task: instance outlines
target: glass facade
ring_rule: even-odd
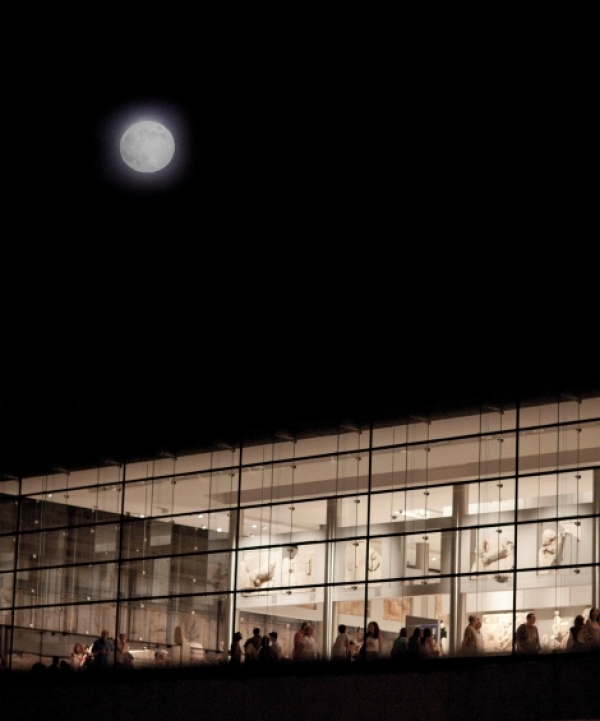
[[[57,471],[40,477],[0,479],[0,652],[14,668],[28,668],[55,655],[67,657],[76,641],[91,644],[103,628],[129,636],[136,666],[153,665],[168,657],[171,665],[210,662],[225,658],[234,629],[248,639],[254,627],[277,632],[284,656],[291,656],[294,635],[303,620],[312,622],[323,655],[327,657],[341,622],[358,641],[367,622],[377,621],[383,633],[385,656],[401,627],[432,626],[445,655],[457,654],[469,614],[480,615],[486,653],[513,653],[514,630],[528,611],[535,610],[543,651],[563,652],[574,616],[599,605],[600,520],[600,398],[567,399],[551,404],[485,409],[473,415],[416,418],[388,427],[345,428],[326,436],[294,438],[281,434],[269,443],[83,470]]]

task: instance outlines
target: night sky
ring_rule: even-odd
[[[149,60],[82,46],[57,48],[29,71],[8,78],[5,90],[12,109],[7,149],[0,342],[0,416],[2,472],[18,472],[49,463],[66,465],[195,446],[281,429],[424,412],[451,405],[597,388],[597,272],[595,265],[597,191],[590,179],[594,158],[590,93],[571,65],[534,55],[473,58],[458,48],[441,62],[431,55],[382,64],[355,62],[334,54],[317,62],[226,62],[226,52],[207,61],[163,51]],[[126,119],[147,113],[162,120],[175,134],[176,156],[163,178],[127,178],[117,147]]]

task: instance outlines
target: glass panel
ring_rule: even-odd
[[[408,454],[403,448],[373,453],[373,479],[372,488],[376,490],[386,488],[416,485],[429,485],[487,477],[501,477],[515,473],[515,462],[514,458],[515,442],[514,434],[505,434],[500,435],[440,442],[408,449]]]
[[[499,525],[514,522],[515,498],[515,478],[503,478],[505,479],[471,484],[467,485],[467,513],[461,521],[463,526],[495,523]]]
[[[448,576],[451,572],[451,551],[454,532],[450,531],[444,533],[432,532],[384,537],[379,539],[371,539],[370,546],[379,552],[381,556],[381,565],[380,578],[387,579],[416,578],[428,580],[443,574]]]
[[[398,517],[404,517],[407,531],[428,530],[441,527],[444,518],[452,517],[452,488],[447,486],[440,488],[432,487],[406,491],[404,508],[393,509],[398,513]]]
[[[477,575],[482,573],[493,574],[494,580],[498,583],[504,584],[510,581],[515,564],[514,526],[496,526],[498,527],[473,528],[461,532],[461,563],[459,573],[471,573],[471,580],[477,580]]]
[[[522,406],[520,410],[520,425],[521,429],[551,425],[558,423],[558,404],[555,403],[540,405]]]
[[[542,523],[532,523],[519,526],[518,537],[518,568],[537,568],[537,576],[554,575],[557,567],[574,564],[583,564],[592,562],[594,520],[589,518],[580,519],[576,518],[559,521],[548,520]]]
[[[295,485],[294,494],[295,498],[308,498],[315,496],[335,495],[337,491],[337,456],[329,456],[321,459],[298,461],[296,464],[296,468],[294,480]]]
[[[570,426],[542,428],[538,429],[534,428],[523,431],[520,436],[520,468],[522,473],[550,471],[558,469],[576,468],[587,465],[597,464],[600,460],[600,428],[597,422],[571,424]]]
[[[566,473],[520,478],[519,483],[519,520],[534,520],[541,518],[571,515],[575,516],[593,513],[593,471],[575,471]]]
[[[363,493],[368,490],[368,453],[345,454],[338,457],[337,470],[337,495]]]
[[[304,621],[309,622],[315,631],[314,637],[319,655],[323,657],[323,589],[314,589],[304,592],[295,592],[289,595],[284,593],[278,594],[249,595],[242,593],[237,595],[236,602],[237,611],[235,627],[243,635],[242,647],[246,640],[252,637],[254,628],[258,628],[261,635],[273,632],[277,633],[277,640],[282,650],[282,658],[289,659],[294,658],[294,636]]]
[[[311,461],[299,461],[289,466],[252,466],[244,469],[242,479],[242,505],[253,503],[268,503],[286,498],[290,499],[307,498],[335,493],[337,485],[337,461],[335,456]]]
[[[146,557],[167,556],[177,553],[216,550],[232,545],[230,538],[230,525],[231,517],[229,513],[204,513],[163,520],[150,519],[126,522],[123,527],[123,538],[122,557],[126,559]]]
[[[18,501],[16,497],[19,491],[19,483],[15,480],[5,480],[0,482],[0,534],[5,533],[10,533],[15,531],[17,526],[18,510]]]
[[[16,606],[34,606],[44,604],[54,604],[67,603],[79,600],[105,600],[116,597],[116,581],[117,575],[116,564],[109,563],[63,568],[56,568],[37,570],[31,569],[17,573],[17,583]]]
[[[481,433],[495,433],[515,430],[516,426],[516,410],[511,408],[502,410],[490,410],[480,414],[467,415],[459,417],[432,419],[427,430],[427,423],[411,424],[410,426],[398,425],[374,430],[374,447],[423,441],[428,438],[431,442],[443,439],[455,439],[467,436],[475,436]]]
[[[12,608],[14,580],[14,573],[0,573],[0,609],[8,609]],[[7,614],[6,610],[0,613],[0,619],[5,618]],[[2,620],[0,624],[4,624],[6,622]]]
[[[399,633],[399,629],[405,627],[410,638],[415,628],[431,628],[434,640],[435,657],[448,656],[447,637],[449,610],[449,593],[434,591],[429,584],[417,587],[399,583],[392,586],[380,597],[370,594],[367,616],[367,622],[373,621],[378,624],[382,638],[382,647],[381,654],[383,658],[389,657],[392,646]],[[362,628],[358,635],[358,643],[363,640]]]
[[[580,418],[583,420],[595,418],[596,419],[600,419],[600,397],[592,398],[582,399],[580,406]],[[596,426],[600,425],[596,422]]]
[[[112,524],[93,528],[87,527],[73,528],[66,530],[21,534],[19,544],[19,568],[34,568],[53,565],[69,564],[93,561],[97,556],[101,556],[102,560],[114,559],[118,557],[118,526]]]
[[[483,647],[482,652],[486,654],[512,654],[513,624],[513,571],[509,573],[493,574],[486,573],[481,575],[459,578],[459,597],[462,603],[461,610],[457,619],[459,646],[451,651],[456,655],[462,655],[460,644],[464,634],[464,630],[469,622],[469,616],[474,615],[481,620],[481,640]]]
[[[26,478],[22,478],[22,488],[21,492],[25,495],[41,493],[51,493],[60,491],[66,489],[68,485],[69,474],[65,472],[50,475]]]
[[[226,448],[210,453],[196,454],[178,457],[175,459],[174,472],[176,474],[191,473],[221,469],[223,470],[236,469],[239,464],[239,449]]]
[[[160,602],[152,605],[143,601],[133,602],[120,602],[120,626],[130,639],[140,647],[154,648],[154,654],[164,649],[167,653],[162,659],[166,662],[171,660],[170,645],[167,641],[167,635],[171,636],[170,641],[174,641],[174,619],[170,615],[171,609],[162,598]],[[136,659],[136,665],[146,665],[149,660],[146,655],[138,653]],[[160,652],[154,659],[159,661]],[[167,634],[167,626],[172,633]]]
[[[589,567],[577,569],[559,569],[541,576],[535,571],[517,573],[517,625],[524,622],[526,613],[530,611],[535,611],[542,652],[559,652],[565,650],[568,638],[567,631],[573,624],[575,615],[580,614],[586,618],[589,611],[592,594],[592,569]]]
[[[314,438],[298,439],[296,443],[296,458],[305,458],[310,456],[314,456],[330,454],[335,454],[338,450],[338,437],[334,434]]]
[[[49,666],[54,656],[68,660],[75,643],[79,642],[91,648],[94,641],[99,636],[103,628],[109,629],[110,637],[114,636],[116,613],[116,604],[93,604],[61,606],[39,609],[31,608],[18,611],[13,637],[13,654],[11,660],[11,667],[16,670],[30,670],[35,662]]]
[[[358,584],[352,587],[342,586],[333,587],[331,591],[333,606],[333,615],[332,634],[329,640],[329,651],[337,634],[337,627],[341,624],[346,625],[351,644],[351,656],[355,659],[362,641],[365,618],[365,584]]]
[[[78,489],[65,489],[59,492],[50,492],[41,495],[22,499],[21,506],[21,531],[65,527],[89,523],[98,520],[103,520],[109,517],[117,517],[121,510],[121,493],[122,487],[119,483],[111,485]]]
[[[136,645],[133,654],[135,667],[147,667],[186,666],[200,664],[216,660],[216,649],[225,644],[224,640],[225,626],[223,615],[222,600],[213,597],[192,596],[184,598],[162,599],[149,603],[143,601],[121,603],[122,627],[130,629],[129,636]]]
[[[324,583],[325,548],[324,544],[312,543],[294,544],[278,547],[241,549],[239,554],[238,587],[244,589],[243,596],[263,595],[271,593],[268,589],[277,589],[276,595],[304,594],[315,585]]]
[[[174,511],[179,512],[194,510],[206,510],[210,508],[210,475],[193,475],[174,479],[150,480],[136,480],[125,484],[125,514],[136,517],[160,516],[170,514]]]
[[[87,469],[70,473],[63,472],[45,476],[24,478],[22,482],[22,491],[23,495],[58,493],[59,494],[69,489],[98,486],[108,484],[119,484],[122,478],[122,468],[117,464],[109,466]]]
[[[582,423],[578,426],[582,429],[579,436],[579,445],[576,455],[576,468],[585,465],[600,465],[600,421],[586,424]]]
[[[285,440],[274,443],[272,448],[273,458],[276,461],[282,461],[284,460],[289,462],[294,460],[296,456],[295,447],[295,442],[291,436],[287,437],[285,433],[281,433],[281,439],[285,438]]]
[[[383,543],[382,539],[372,539],[368,545],[366,538],[349,538],[345,540],[336,542],[334,550],[334,582],[339,583],[345,583],[349,589],[365,581],[365,570],[368,569],[368,581],[377,582],[381,579],[383,569],[382,564],[382,553]]]
[[[231,553],[197,554],[182,556],[145,559],[124,563],[121,570],[121,598],[147,598],[183,594],[197,594],[225,592],[230,586],[230,565]]]
[[[365,494],[354,498],[350,497],[340,498],[337,501],[337,529],[336,533],[337,537],[352,537],[361,534],[366,534],[368,503],[368,498]]]
[[[344,453],[362,451],[368,449],[369,437],[369,432],[363,432],[356,427],[345,426],[341,430],[338,436],[338,453]]]
[[[407,427],[403,424],[396,425],[388,426],[373,429],[373,447],[378,448],[386,446],[396,446],[406,443],[407,439]]]
[[[15,565],[15,551],[16,537],[12,536],[0,536],[0,571],[13,570]]]

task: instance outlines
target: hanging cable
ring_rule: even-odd
[[[288,553],[288,587],[286,593],[287,595],[291,595],[293,566],[292,562],[294,557],[298,550],[296,545],[293,542],[294,516],[295,509],[294,500],[294,489],[296,465],[295,456],[295,445],[296,441],[293,437],[291,440],[292,444],[291,482],[290,504],[289,508],[290,514],[290,523],[289,544],[287,549]]]
[[[360,453],[357,453],[356,458],[356,496],[354,500],[355,506],[355,530],[354,534],[355,538],[352,545],[354,546],[354,556],[352,580],[354,584],[357,582],[357,569],[359,565],[359,548],[360,542],[357,537],[358,535],[358,519],[359,521],[358,509],[360,502],[359,494],[360,492],[360,462],[361,460]],[[357,590],[357,585],[352,585],[352,590]]]
[[[501,536],[503,530],[501,526],[502,492],[503,485],[502,482],[502,452],[504,439],[503,438],[503,427],[502,423],[503,415],[503,411],[499,409],[500,421],[500,426],[498,439],[498,479],[497,483],[498,491],[498,498],[497,535],[497,548],[496,552],[497,558],[497,566],[495,578],[498,582],[503,582],[508,579],[500,573],[501,559],[505,557],[505,551],[506,543]]]
[[[580,569],[578,568],[579,560],[579,554],[580,532],[581,523],[580,516],[580,502],[579,500],[581,475],[579,466],[580,462],[580,443],[581,435],[580,414],[581,400],[577,398],[577,416],[576,439],[576,469],[575,473],[576,483],[576,509],[575,532],[576,541],[575,548],[575,561],[576,567],[574,570],[574,574],[580,574]]]

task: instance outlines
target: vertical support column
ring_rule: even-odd
[[[514,555],[513,582],[512,614],[512,632],[511,636],[514,640],[517,626],[516,622],[517,604],[517,586],[519,577],[517,573],[518,546],[519,514],[519,501],[520,461],[520,438],[521,428],[520,421],[521,405],[519,400],[516,407],[515,452],[515,495],[514,518],[513,524],[514,530],[514,546],[513,551]],[[513,656],[516,652],[516,647],[514,642],[511,644]],[[557,462],[557,468],[559,467]]]
[[[15,537],[12,574],[13,580],[11,611],[11,615],[10,636],[8,646],[8,652],[10,659],[8,667],[12,669],[12,662],[14,638],[15,616],[15,611],[17,587],[18,551],[19,547],[21,518],[22,516],[22,504],[23,500],[22,493],[22,477],[18,477],[17,521],[15,532]]]
[[[450,551],[451,557],[450,606],[449,655],[454,655],[460,647],[462,636],[462,630],[466,624],[465,594],[460,593],[460,579],[458,575],[460,571],[461,547],[461,530],[467,511],[467,486],[463,484],[453,486],[452,524],[453,528]]]
[[[366,528],[367,537],[366,542],[365,564],[364,571],[365,584],[364,605],[364,620],[363,624],[364,628],[363,632],[366,636],[366,632],[369,621],[368,617],[369,609],[369,572],[370,542],[371,499],[372,477],[373,453],[373,423],[371,420],[369,428],[368,454],[368,478],[367,501]]]
[[[123,544],[124,534],[123,530],[125,513],[125,493],[126,465],[120,466],[121,474],[121,478],[119,482],[120,492],[120,509],[117,564],[115,611],[115,648],[119,636],[121,623],[121,598],[123,594],[121,593],[123,554]],[[113,654],[113,664],[116,663],[116,650]],[[129,633],[129,628],[126,632]]]
[[[594,564],[592,571],[592,602],[595,607],[598,607],[600,603],[600,468],[595,468],[593,472],[593,507],[595,516],[593,524],[593,555],[592,560]]]
[[[235,590],[237,562],[237,539],[240,511],[232,509],[230,513],[229,535],[228,539],[229,543],[229,572],[227,584],[227,590],[223,610],[224,622],[218,625],[221,637],[229,634],[229,638],[217,638],[217,649],[222,647],[218,644],[222,641],[224,650],[228,650],[235,631]]]
[[[230,572],[228,580],[228,599],[226,613],[228,623],[225,628],[229,628],[229,637],[225,646],[228,649],[236,629],[237,615],[237,608],[236,597],[238,573],[239,551],[238,552],[241,524],[241,500],[242,478],[243,451],[244,447],[243,440],[240,440],[237,481],[238,483],[236,508],[231,510],[230,533],[229,541],[230,543],[230,564],[229,568]]]
[[[329,658],[332,641],[337,624],[337,613],[334,614],[333,603],[333,592],[332,585],[335,579],[336,546],[335,541],[336,537],[337,519],[337,498],[327,500],[326,533],[325,572],[325,583],[323,605],[323,625],[322,648],[324,658]]]

